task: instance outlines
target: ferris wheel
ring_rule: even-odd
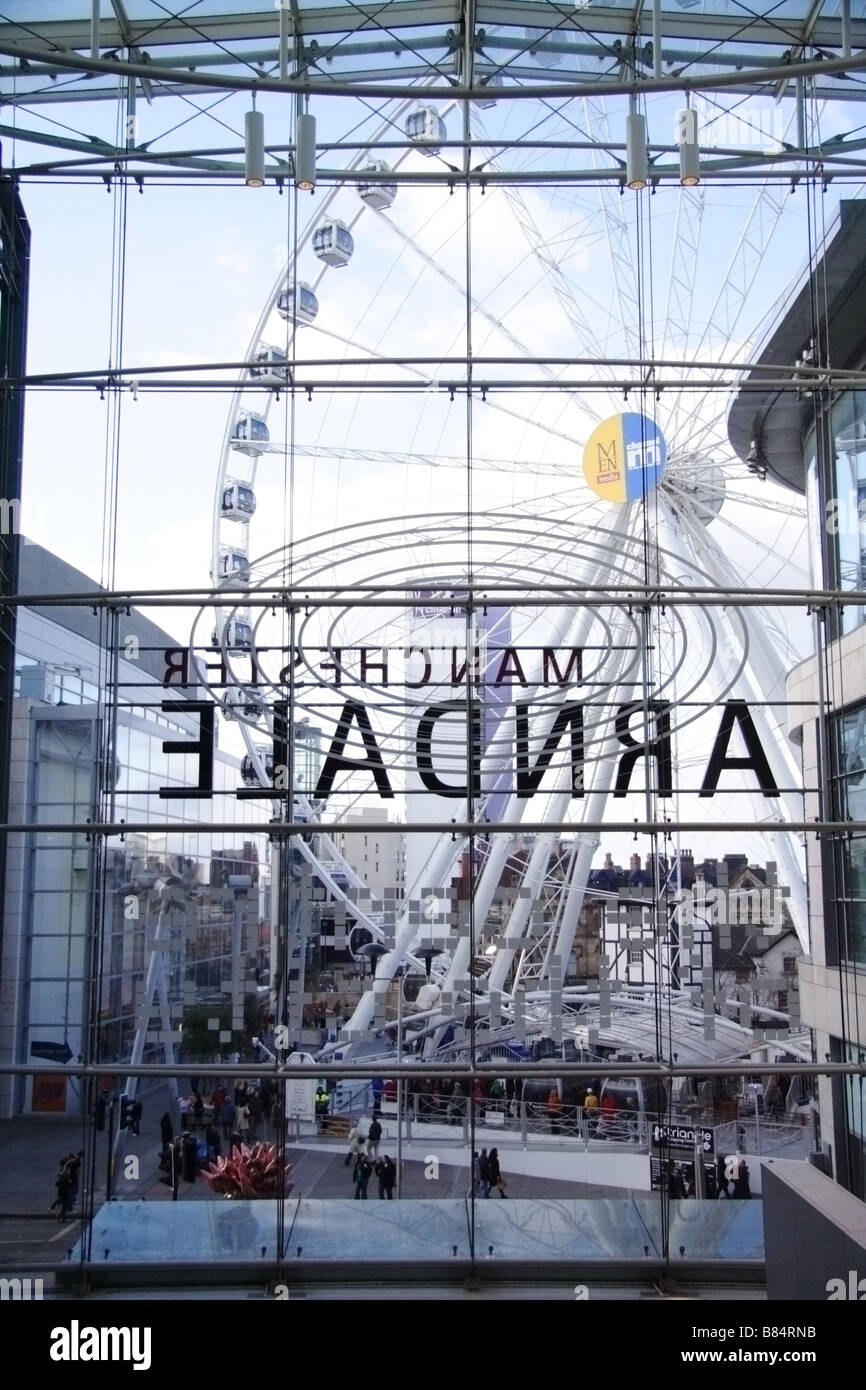
[[[285,263],[266,297],[228,413],[216,478],[210,575],[220,594],[209,644],[221,651],[228,679],[219,703],[244,736],[244,780],[272,787],[273,702],[284,697],[286,651],[298,669],[293,716],[317,724],[327,742],[339,731],[345,703],[326,694],[345,648],[410,651],[459,640],[495,653],[527,647],[597,653],[584,676],[595,692],[582,715],[582,785],[575,799],[574,766],[557,743],[536,796],[521,799],[507,783],[514,729],[484,713],[478,788],[448,803],[447,817],[532,824],[531,832],[490,835],[472,872],[475,921],[493,919],[501,876],[509,868],[520,889],[499,922],[500,945],[492,959],[476,955],[466,933],[435,953],[432,976],[446,999],[466,991],[508,1009],[515,987],[549,991],[568,963],[600,832],[595,828],[616,806],[622,709],[663,701],[681,785],[695,795],[701,751],[690,730],[706,707],[747,700],[779,794],[770,802],[745,785],[715,805],[749,809],[766,828],[742,840],[779,863],[795,928],[806,948],[805,877],[801,851],[785,823],[802,817],[796,764],[780,715],[786,673],[801,654],[799,633],[783,611],[698,603],[701,588],[731,592],[805,586],[803,504],[735,459],[725,431],[731,365],[745,362],[773,312],[756,316],[753,305],[779,301],[802,269],[804,209],[785,189],[660,188],[655,197],[567,180],[552,190],[531,183],[533,153],[515,138],[534,121],[554,141],[584,138],[603,148],[611,133],[602,101],[542,103],[515,111],[495,98],[471,112],[473,146],[492,168],[524,169],[527,179],[471,192],[417,189],[400,172],[438,158],[456,111],[420,91],[418,102],[391,103],[377,127],[379,138],[406,142],[388,161],[361,154],[298,224]],[[378,1001],[407,960],[428,972],[433,948],[409,907],[425,891],[445,895],[468,845],[464,837],[420,835],[404,903],[389,919],[357,897],[365,883],[328,834],[299,838],[298,851],[354,917],[387,946],[348,1030],[356,1039],[375,1031]],[[376,680],[376,747],[409,787],[419,717],[431,693],[408,695],[404,684]],[[588,445],[616,419],[641,432],[641,487],[595,487],[581,466]],[[535,769],[571,698],[566,684],[508,670],[527,708],[524,752]],[[294,617],[246,608],[236,590],[278,587],[287,577],[333,597]],[[646,612],[623,596],[587,608],[576,594],[629,588],[689,592],[695,603]],[[461,585],[479,581],[537,598],[469,618],[460,604]],[[341,731],[343,752],[368,758],[370,742],[360,723]],[[344,602],[355,585],[379,585],[381,606],[367,609]],[[319,819],[313,788],[295,785],[295,816]],[[458,770],[466,745],[440,744],[441,762]],[[659,441],[648,486],[646,440]],[[470,363],[474,389],[460,391]],[[561,823],[575,837],[562,849]]]

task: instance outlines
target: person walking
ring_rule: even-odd
[[[61,1161],[55,1184],[56,1188],[56,1197],[50,1208],[51,1212],[57,1210],[59,1220],[64,1222],[71,1207],[71,1184],[68,1163],[66,1159]]]
[[[161,1147],[164,1148],[171,1143],[173,1136],[173,1128],[170,1114],[165,1112],[160,1120]]]
[[[319,1083],[315,1095],[315,1116],[318,1122],[320,1130],[324,1129],[324,1121],[327,1119],[330,1105],[330,1098],[329,1094],[323,1085]]]
[[[367,1188],[372,1170],[372,1166],[364,1153],[359,1152],[353,1171],[353,1180],[355,1187],[354,1198],[367,1200]]]
[[[590,1085],[587,1089],[583,1105],[584,1116],[587,1122],[588,1137],[595,1136],[598,1122],[598,1097],[595,1092],[594,1087]]]
[[[223,1137],[226,1141],[230,1140],[234,1127],[236,1110],[234,1103],[231,1097],[227,1096],[220,1109],[220,1122],[222,1126],[223,1133]]]
[[[213,1161],[221,1156],[221,1141],[219,1131],[214,1123],[210,1123],[205,1130],[205,1142],[207,1146],[208,1156],[209,1161]]]
[[[393,1200],[393,1190],[396,1179],[396,1166],[391,1158],[387,1154],[376,1163],[375,1168],[379,1186],[379,1198]]]
[[[348,1151],[344,1160],[344,1165],[348,1167],[350,1163],[354,1164],[362,1150],[365,1141],[358,1130],[357,1125],[353,1125],[348,1136]]]
[[[480,1195],[484,1198],[489,1198],[491,1185],[490,1181],[489,1158],[487,1147],[483,1148],[479,1157],[479,1175]]]
[[[263,1079],[260,1093],[261,1099],[263,1127],[266,1134],[270,1132],[274,1100],[273,1092],[269,1080]]]
[[[378,1159],[379,1146],[382,1135],[382,1127],[378,1118],[374,1116],[369,1128],[367,1142],[367,1155],[370,1160]]]
[[[249,1136],[250,1130],[250,1112],[248,1106],[245,1101],[236,1108],[235,1123],[237,1131],[242,1141],[246,1142]]]
[[[497,1148],[491,1148],[488,1158],[488,1170],[490,1187],[498,1190],[501,1198],[507,1197],[504,1189],[507,1184],[505,1179],[501,1172]]]
[[[552,1134],[558,1134],[560,1131],[560,1126],[562,1107],[562,1103],[557,1086],[552,1086],[549,1092],[547,1100],[547,1111],[550,1124],[550,1130]]]
[[[65,1166],[69,1181],[69,1204],[70,1210],[75,1208],[78,1196],[81,1164],[84,1152],[79,1150],[77,1154],[71,1154],[67,1160]]]

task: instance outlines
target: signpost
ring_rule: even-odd
[[[41,1058],[51,1062],[65,1064],[69,1062],[72,1056],[72,1051],[67,1041],[61,1043],[50,1041],[32,1041],[30,1050],[32,1056]]]
[[[317,1083],[314,1079],[288,1077],[285,1082],[285,1113],[287,1118],[292,1117],[312,1121],[315,1117],[315,1098]],[[297,1052],[288,1057],[287,1067],[306,1063],[315,1065],[315,1059],[307,1053]]]
[[[668,1124],[657,1122],[652,1125],[651,1139],[653,1148],[659,1152],[651,1156],[651,1186],[653,1190],[666,1189],[673,1199],[694,1197],[700,1199],[715,1194],[715,1138],[713,1129],[699,1126]]]
[[[704,1155],[713,1155],[715,1151],[714,1134],[713,1129],[695,1126],[654,1123],[652,1127],[652,1143],[654,1147],[664,1147],[694,1153],[697,1144]]]

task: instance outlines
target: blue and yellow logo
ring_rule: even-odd
[[[628,412],[610,418],[597,426],[584,448],[583,469],[588,486],[602,499],[616,503],[631,502],[640,499],[657,485],[663,474],[666,462],[666,445],[662,433],[652,420],[638,413]]]

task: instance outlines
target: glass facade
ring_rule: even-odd
[[[804,510],[761,459],[726,445],[731,376],[813,246],[813,204],[788,192],[812,180],[832,98],[857,92],[836,69],[781,82],[778,102],[742,54],[782,62],[820,39],[781,34],[777,11],[733,15],[730,5],[655,7],[655,53],[645,46],[649,12],[614,3],[592,31],[592,6],[392,4],[364,16],[354,4],[194,5],[189,20],[146,0],[126,7],[37,5],[0,19],[2,101],[35,103],[11,144],[44,248],[32,305],[25,474],[33,544],[23,543],[10,721],[2,772],[9,794],[0,991],[0,1153],[16,1209],[53,1206],[70,1233],[35,1242],[61,1288],[215,1279],[272,1293],[288,1276],[475,1280],[484,1261],[566,1278],[581,1261],[641,1266],[640,1281],[712,1267],[759,1279],[763,1157],[807,1161],[818,1145],[815,1038],[800,1014],[799,964],[811,949],[803,824],[814,778],[792,743],[788,672],[812,656]],[[859,967],[866,947],[866,714],[846,710],[834,724],[837,814],[853,822],[839,850],[841,955]],[[835,586],[845,594],[865,586],[858,519],[866,490],[866,391],[839,397],[832,418],[835,489],[847,512],[834,534]],[[839,139],[824,206],[863,172]],[[208,135],[195,97],[212,83],[221,125]],[[820,18],[822,53],[836,51],[840,20]],[[812,24],[806,0],[789,0],[785,24]],[[866,613],[846,606],[846,632]]]

